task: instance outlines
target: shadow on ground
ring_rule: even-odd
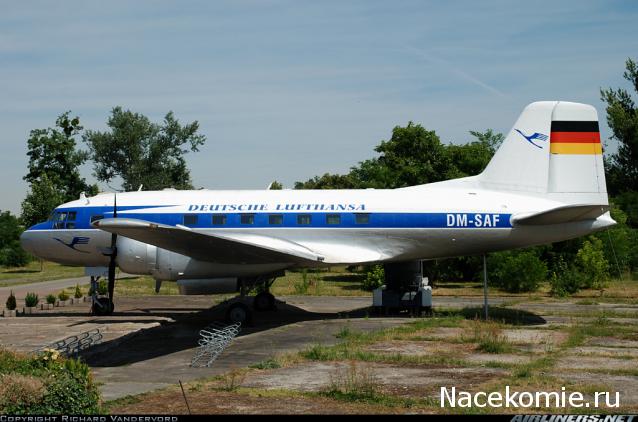
[[[175,312],[176,308],[137,309],[149,315],[171,317],[170,321],[161,322],[159,326],[141,330],[125,337],[106,342],[86,352],[83,357],[88,364],[94,367],[104,367],[123,366],[167,355],[196,347],[199,337],[199,331],[214,321],[223,321],[228,304],[222,303],[210,308],[193,312],[193,309],[183,309],[190,312]],[[254,313],[253,322],[241,328],[240,336],[265,331],[295,323],[317,320],[333,320],[347,318],[376,318],[368,307],[360,308],[345,312],[312,312],[284,302],[278,302],[277,310]],[[490,308],[490,319],[516,325],[533,325],[544,324],[546,321],[538,315],[522,310],[502,308]],[[459,310],[438,312],[434,315],[459,314],[468,319],[480,319],[484,313],[482,307],[467,307]],[[108,324],[115,320],[95,318],[92,322]],[[405,313],[396,316],[409,318],[409,314]],[[116,312],[116,316],[127,316],[126,312],[121,314]],[[132,315],[141,316],[137,313]]]
[[[537,314],[524,310],[499,307],[488,307],[488,319],[492,321],[500,322],[513,325],[541,325],[546,324],[546,320]],[[461,315],[467,319],[475,319],[479,320],[484,318],[484,307],[466,307],[460,310]]]
[[[161,309],[153,308],[153,314],[160,316],[170,316],[173,321],[165,321],[159,326],[138,331],[124,339],[120,338],[103,343],[98,346],[86,351],[82,356],[89,365],[95,367],[107,367],[127,365],[190,349],[196,346],[199,339],[199,331],[207,326],[212,322],[224,321],[227,304],[223,303],[198,312],[164,314]],[[304,321],[338,319],[346,317],[351,318],[365,318],[368,314],[368,308],[363,308],[343,313],[311,312],[284,302],[278,302],[276,311],[254,312],[253,322],[243,327],[239,335],[242,336]],[[100,320],[96,319],[91,322],[103,322],[108,325],[109,320]],[[126,316],[126,312],[121,314],[116,312],[115,316]]]

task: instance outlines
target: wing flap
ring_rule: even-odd
[[[183,226],[170,226],[137,219],[119,218],[110,218],[93,222],[94,227],[162,248],[203,261],[231,264],[249,264],[280,263],[303,264],[322,262],[324,257],[297,243],[278,238],[253,234],[237,235],[226,235],[218,233],[202,232]]]
[[[566,223],[589,220],[593,220],[606,213],[609,209],[609,205],[569,205],[535,213],[528,213],[512,216],[512,225],[526,226],[529,225],[546,225]]]

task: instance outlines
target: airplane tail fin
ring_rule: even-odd
[[[569,204],[586,204],[607,205],[608,201],[598,123],[598,117],[595,108],[585,104],[557,101],[532,103],[526,107],[484,171],[477,177],[477,181],[484,187],[495,190],[517,191],[523,193],[547,197]]]

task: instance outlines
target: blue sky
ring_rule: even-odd
[[[208,140],[200,152],[186,156],[196,188],[264,188],[275,178],[287,186],[325,172],[344,172],[359,161],[373,156],[373,147],[390,136],[392,127],[413,121],[437,132],[445,143],[470,141],[468,131],[492,128],[506,133],[524,106],[532,101],[560,99],[594,104],[604,122],[604,107],[599,98],[599,87],[628,87],[622,78],[626,57],[638,58],[638,3],[634,1],[371,1],[124,1],[0,2],[0,162],[0,210],[18,211],[28,188],[22,179],[27,170],[26,143],[30,129],[52,126],[58,114],[71,109],[88,129],[102,130],[112,107],[120,105],[159,121],[171,109],[182,122],[197,120]],[[91,165],[85,165],[81,174],[93,182]],[[603,137],[609,137],[609,129],[603,124]]]

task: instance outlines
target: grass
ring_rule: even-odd
[[[33,283],[60,279],[80,277],[84,276],[84,267],[76,267],[66,266],[46,261],[42,261],[42,272],[40,261],[33,261],[26,266],[18,268],[2,268],[0,271],[0,287],[5,287],[18,285],[28,283]]]
[[[623,338],[635,334],[635,325],[622,324],[611,318],[616,314],[612,311],[593,312],[590,308],[583,307],[581,315],[589,318],[583,322],[579,320],[572,326],[558,326],[552,328],[567,334],[566,340],[536,353],[532,361],[521,363],[481,362],[468,362],[458,355],[457,348],[445,349],[445,344],[473,343],[476,351],[494,354],[516,352],[517,344],[513,344],[504,334],[504,329],[518,329],[527,316],[506,308],[489,309],[495,320],[485,321],[473,318],[475,309],[439,309],[432,318],[415,319],[401,326],[375,331],[359,331],[347,322],[334,336],[341,341],[334,345],[314,345],[300,352],[274,357],[253,365],[244,372],[231,372],[201,385],[193,384],[193,391],[230,391],[239,402],[245,395],[288,398],[294,397],[330,399],[336,402],[351,403],[376,412],[399,412],[405,409],[416,412],[437,413],[501,413],[504,409],[464,408],[440,408],[438,396],[425,392],[419,395],[396,393],[392,386],[384,384],[371,372],[377,362],[397,367],[454,368],[498,368],[506,371],[503,375],[493,376],[472,386],[473,390],[503,392],[506,384],[516,391],[560,391],[562,386],[586,394],[597,391],[612,391],[600,386],[608,375],[638,376],[638,369],[607,370],[603,367],[585,370],[601,375],[592,377],[592,381],[571,383],[561,378],[562,369],[555,366],[559,360],[592,337],[606,337]],[[303,392],[283,389],[278,391],[241,387],[243,377],[251,371],[266,371],[299,364],[305,361],[345,362],[331,373],[330,383],[318,392]],[[386,353],[371,351],[367,346],[380,342],[399,340],[415,341],[421,339],[436,328],[464,328],[467,335],[448,339],[432,337],[446,351],[424,356],[401,353]],[[565,409],[543,408],[531,410],[543,413],[581,413],[581,409]],[[598,408],[596,412],[603,413],[614,410]]]
[[[275,358],[271,358],[265,360],[249,366],[249,368],[254,369],[259,369],[263,370],[268,369],[276,369],[281,367],[282,366],[280,362],[276,359]]]
[[[366,291],[362,289],[362,281],[364,276],[361,274],[348,272],[344,267],[337,267],[319,271],[286,271],[285,276],[278,278],[273,284],[270,290],[276,296],[302,295],[321,296],[371,296],[371,292]]]
[[[115,292],[116,296],[134,296],[159,295],[178,295],[179,293],[177,283],[173,282],[163,282],[160,289],[159,293],[155,293],[156,282],[151,276],[140,276],[138,277],[130,277],[118,279],[115,285]]]
[[[476,350],[488,353],[498,354],[511,352],[513,349],[513,345],[503,333],[502,325],[492,321],[486,321],[475,320],[472,324],[472,336],[467,336],[461,335],[461,340],[465,342],[476,343]]]

